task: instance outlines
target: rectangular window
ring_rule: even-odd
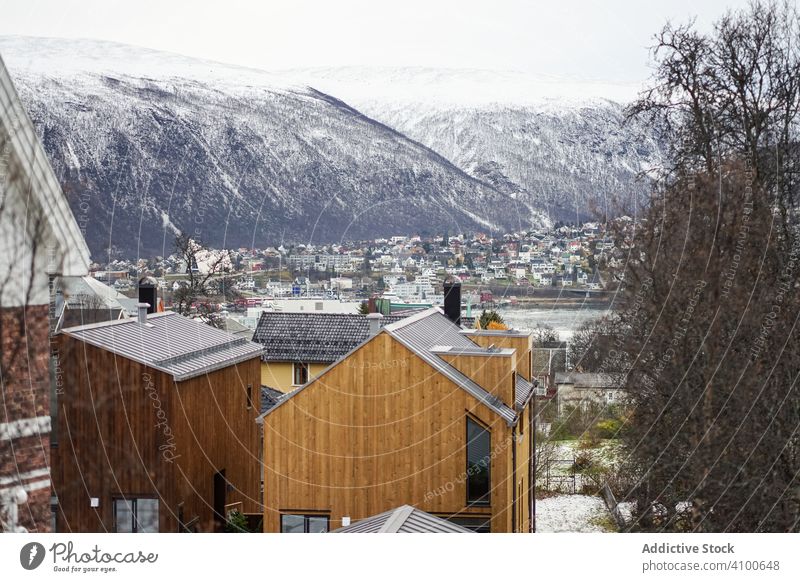
[[[114,500],[114,531],[120,533],[157,533],[159,529],[159,499],[147,498],[121,498]]]
[[[329,529],[329,517],[324,515],[283,514],[281,517],[281,533],[326,533]]]
[[[253,404],[252,397],[252,384],[248,384],[247,387],[247,410],[252,409]]]
[[[478,533],[490,533],[490,516],[459,517],[453,516],[443,516],[446,520]]]
[[[298,386],[306,384],[308,381],[308,364],[302,363],[293,363],[293,385]]]
[[[471,418],[467,417],[466,429],[467,449],[467,505],[490,505],[490,468],[491,434],[489,430]]]

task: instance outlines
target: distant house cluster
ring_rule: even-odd
[[[165,307],[170,307],[173,294],[187,285],[189,272],[205,274],[224,252],[230,258],[225,273],[225,285],[228,291],[209,298],[222,311],[242,310],[245,301],[269,302],[275,299],[300,298],[351,300],[364,299],[376,293],[395,301],[416,304],[443,305],[442,282],[450,276],[465,284],[484,289],[464,296],[472,305],[483,305],[494,302],[493,292],[513,297],[538,290],[543,293],[566,290],[593,293],[613,289],[618,283],[615,274],[622,264],[624,249],[618,248],[604,226],[597,223],[586,223],[581,225],[558,225],[554,227],[493,237],[481,233],[456,235],[400,236],[334,244],[301,244],[255,249],[243,248],[220,251],[202,248],[191,262],[177,253],[149,260],[131,261],[119,258],[102,265],[91,264],[92,276],[122,294],[134,294],[137,278],[146,273],[156,275],[158,288],[164,292]],[[247,325],[254,328],[257,315],[251,316]],[[237,295],[239,300],[231,300],[230,295]]]

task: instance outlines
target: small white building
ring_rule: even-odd
[[[619,379],[615,374],[598,373],[556,372],[555,377],[556,394],[558,413],[563,414],[566,406],[574,406],[585,409],[593,405],[606,406],[625,403],[627,393],[619,387]]]

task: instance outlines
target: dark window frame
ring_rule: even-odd
[[[247,408],[248,410],[252,409],[253,405],[253,400],[252,396],[253,386],[252,384],[247,384]]]
[[[491,515],[475,514],[457,514],[453,515],[445,514],[436,514],[437,516],[450,522],[470,530],[476,533],[491,533]]]
[[[136,496],[121,496],[112,497],[113,529],[113,533],[142,533],[138,531],[138,500],[152,500],[156,502],[157,506],[157,533],[161,532],[160,515],[161,506],[159,497],[155,496],[142,495]],[[122,501],[129,503],[131,510],[131,532],[119,532],[117,510],[117,502]]]
[[[465,426],[465,447],[466,485],[466,506],[478,506],[482,507],[491,506],[491,492],[492,488],[491,483],[491,430],[486,425],[467,414]],[[471,443],[473,443],[475,439],[470,440],[470,422],[487,434],[488,441],[487,452],[483,459],[487,459],[486,464],[486,492],[474,496],[471,491],[471,486],[475,486],[473,479],[474,475],[471,468],[469,451]]]
[[[303,518],[303,533],[309,533],[309,527],[311,519],[325,519],[326,522],[324,534],[330,532],[330,515],[321,513],[299,513],[285,512],[280,514],[280,529],[281,533],[301,533],[299,532],[284,532],[284,517],[299,517]],[[315,533],[324,533],[322,532],[312,532]]]
[[[292,369],[292,386],[301,386],[307,383],[309,379],[310,372],[308,363],[294,362]],[[299,374],[301,382],[298,382],[298,371],[302,372]]]

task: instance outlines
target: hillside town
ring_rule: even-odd
[[[302,244],[254,249],[217,250],[200,248],[189,258],[180,254],[140,261],[115,260],[105,265],[91,265],[91,276],[123,295],[132,295],[139,277],[154,276],[166,300],[165,308],[171,307],[171,294],[187,284],[188,260],[193,261],[192,269],[204,274],[217,267],[221,256],[225,256],[225,267],[216,269],[212,278],[220,281],[219,300],[213,303],[216,310],[241,311],[243,307],[270,306],[272,301],[288,298],[309,298],[355,301],[377,295],[399,303],[443,305],[442,282],[449,277],[457,278],[464,286],[466,298],[474,307],[513,304],[536,297],[556,297],[566,291],[588,296],[614,290],[619,282],[616,274],[624,259],[623,249],[618,249],[604,227],[596,223],[586,223],[578,226],[561,225],[536,231],[492,237],[484,234],[448,236],[402,236],[343,244],[316,245]]]

